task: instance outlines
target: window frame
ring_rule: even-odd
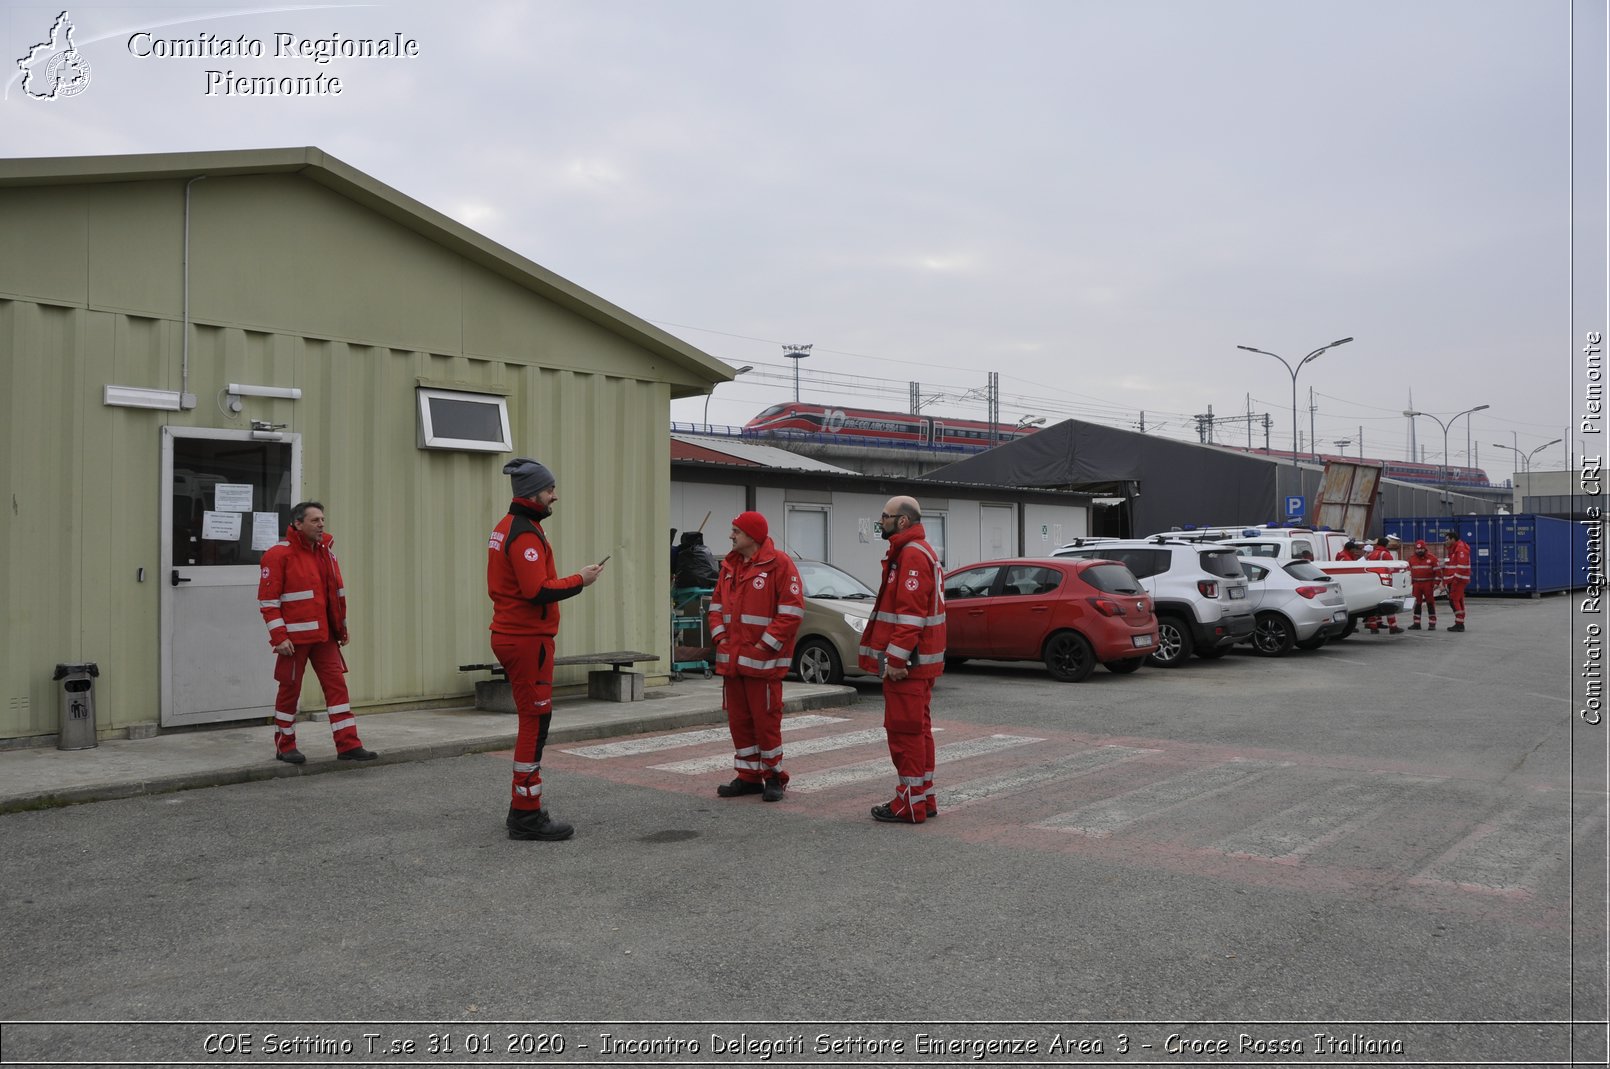
[[[498,394],[432,387],[416,386],[417,448],[430,450],[490,453],[513,452],[513,447],[507,397]],[[501,432],[501,440],[453,438],[436,434],[430,404],[432,400],[456,401],[496,406]]]

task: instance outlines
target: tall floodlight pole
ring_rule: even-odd
[[[714,386],[712,386],[711,391],[707,395],[704,407],[704,419],[703,423],[706,433],[710,430],[708,419],[708,413],[710,401],[713,396]],[[734,378],[754,370],[753,366],[747,365],[735,369]]]
[[[1280,361],[1286,368],[1291,377],[1293,438],[1292,461],[1292,471],[1296,489],[1300,495],[1302,485],[1298,463],[1297,382],[1297,375],[1303,367],[1329,349],[1353,341],[1353,337],[1346,337],[1317,348],[1293,365],[1282,356],[1265,350],[1238,344],[1238,349],[1271,356]]]
[[[1560,444],[1564,439],[1555,439],[1540,446],[1528,453],[1522,451],[1515,447],[1501,443],[1492,443],[1494,447],[1502,448],[1515,453],[1521,463],[1523,472],[1529,475],[1531,460],[1541,451],[1555,444]]]
[[[1452,423],[1462,416],[1467,416],[1474,412],[1487,409],[1491,405],[1484,404],[1456,413],[1446,423],[1434,415],[1423,411],[1409,409],[1403,411],[1403,415],[1411,418],[1422,416],[1433,419],[1442,430],[1444,442],[1441,470],[1441,483],[1444,508],[1452,515],[1452,507],[1448,480],[1449,454],[1448,436]]]
[[[795,395],[794,399],[796,403],[800,401],[799,371],[800,361],[810,356],[813,344],[803,345],[784,345],[785,357],[794,361],[794,377]]]

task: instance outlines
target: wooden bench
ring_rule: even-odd
[[[588,696],[592,699],[624,702],[643,699],[643,674],[629,670],[634,664],[660,661],[660,656],[639,651],[615,651],[609,652],[556,657],[553,662],[556,667],[589,664],[608,664],[610,670],[590,672],[588,676]],[[496,678],[476,683],[476,708],[514,713],[512,692],[506,678]],[[498,662],[459,665],[460,672],[488,671],[496,677],[506,676],[504,667]]]

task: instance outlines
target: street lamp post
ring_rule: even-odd
[[[1291,376],[1293,441],[1292,454],[1292,470],[1296,490],[1300,495],[1302,486],[1298,462],[1297,437],[1298,433],[1297,414],[1297,377],[1302,367],[1315,359],[1327,350],[1352,341],[1353,337],[1346,337],[1332,342],[1309,353],[1294,366],[1281,355],[1245,345],[1237,345],[1238,349],[1271,356],[1282,362]]]
[[[1443,504],[1451,516],[1452,510],[1451,499],[1449,494],[1448,475],[1449,460],[1448,449],[1448,437],[1451,426],[1458,418],[1486,409],[1491,405],[1483,404],[1460,412],[1449,418],[1446,423],[1432,414],[1418,410],[1403,410],[1403,415],[1412,418],[1422,416],[1433,419],[1442,430],[1444,441],[1441,470],[1442,474],[1441,480]]]
[[[715,386],[712,386],[710,393],[707,394],[704,410],[704,427],[706,432],[710,431],[710,426],[708,422],[708,412],[710,401],[713,396]],[[753,366],[747,365],[735,369],[734,378],[754,370]]]
[[[1560,444],[1564,439],[1555,439],[1536,448],[1528,453],[1522,451],[1515,447],[1501,443],[1493,443],[1494,447],[1501,448],[1514,452],[1521,462],[1523,472],[1529,475],[1531,460],[1541,451],[1555,444]]]

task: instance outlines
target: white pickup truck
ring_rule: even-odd
[[[1222,539],[1219,543],[1235,548],[1239,555],[1272,559],[1281,563],[1296,559],[1306,559],[1304,549],[1314,553],[1314,564],[1339,582],[1345,597],[1349,620],[1348,627],[1339,637],[1344,638],[1355,630],[1359,621],[1368,617],[1403,612],[1413,603],[1407,562],[1398,559],[1341,561],[1328,558],[1347,542],[1347,536],[1333,532],[1318,532],[1287,529],[1271,529],[1252,536]]]

